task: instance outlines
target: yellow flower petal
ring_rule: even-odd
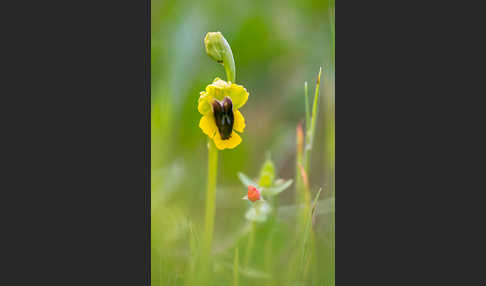
[[[243,106],[246,102],[248,100],[249,94],[243,86],[228,82],[227,82],[216,77],[212,84],[209,84],[204,91],[200,93],[200,97],[198,103],[198,110],[201,114],[205,115],[212,111],[212,107],[211,105],[214,98],[220,101],[226,96],[230,97],[232,101],[234,108],[239,108]]]
[[[239,110],[235,109],[233,110],[234,116],[234,122],[233,129],[241,133],[243,132],[246,125],[245,124],[245,120],[243,116]]]
[[[212,85],[217,87],[220,88],[229,88],[230,86],[228,82],[227,84],[227,82],[223,80],[218,77],[216,77],[213,82]]]
[[[212,84],[211,84],[206,87],[206,94],[210,96],[211,96],[211,101],[214,97],[215,98],[220,101],[224,98],[226,91],[225,93],[225,89],[219,87]]]
[[[213,114],[211,113],[213,112],[212,109],[211,102],[213,98],[211,95],[205,92],[201,92],[200,95],[198,102],[198,111],[203,115]]]
[[[233,131],[229,139],[225,140],[222,140],[220,135],[217,131],[216,134],[213,138],[214,142],[216,146],[219,150],[228,149],[232,149],[234,148],[240,144],[242,140],[240,136],[235,132]]]
[[[234,108],[239,108],[243,106],[246,102],[248,100],[249,94],[245,88],[243,86],[235,84],[231,84],[231,88],[229,90],[229,95],[227,95],[231,98],[233,105]]]
[[[210,115],[204,115],[201,119],[199,123],[199,126],[205,134],[212,138],[214,137],[215,133],[217,133],[217,127],[214,120],[214,115],[213,117],[211,113]],[[219,137],[219,132],[218,135]]]
[[[213,83],[207,86],[206,89],[206,94],[211,96],[211,101],[213,99],[212,98],[216,98],[218,100],[222,100],[224,97],[229,95],[229,90],[231,86],[230,84],[218,78],[216,78],[213,82]]]

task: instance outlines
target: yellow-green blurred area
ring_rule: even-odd
[[[207,32],[220,31],[231,45],[236,65],[236,83],[244,86],[251,93],[246,105],[240,109],[247,121],[242,143],[234,149],[219,151],[215,227],[212,253],[214,258],[213,279],[201,285],[314,285],[334,285],[333,233],[334,151],[334,1],[279,1],[275,0],[229,1],[179,1],[152,0],[151,15],[151,205],[151,269],[152,285],[191,285],[188,277],[194,267],[194,247],[203,236],[207,166],[207,138],[198,127],[201,116],[197,110],[198,94],[217,77],[226,79],[224,68],[206,55],[203,40]],[[249,226],[245,218],[248,202],[241,199],[248,191],[238,179],[237,172],[243,172],[254,179],[257,175],[268,151],[275,164],[276,178],[295,179],[296,167],[296,126],[305,120],[304,82],[308,81],[309,101],[313,100],[317,76],[321,66],[322,73],[316,132],[308,174],[312,198],[322,188],[315,224],[314,256],[305,279],[294,279],[300,273],[292,273],[292,253],[299,245],[295,242],[296,206],[295,184],[279,195],[275,221],[258,225],[251,254],[246,254],[246,234]],[[234,246],[239,244],[239,273],[236,283],[234,275]]]

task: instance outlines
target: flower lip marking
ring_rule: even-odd
[[[230,138],[233,130],[234,121],[233,106],[231,99],[226,95],[221,102],[216,99],[215,98],[212,104],[215,122],[221,136],[221,139],[226,140]]]

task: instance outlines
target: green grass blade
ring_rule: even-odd
[[[301,262],[303,266],[305,262],[309,252],[308,247],[308,241],[310,236],[312,225],[312,216],[316,208],[318,199],[322,190],[322,188],[320,188],[313,201],[312,206],[310,211],[307,215],[305,230],[303,235],[302,253]]]
[[[319,71],[318,77],[316,85],[314,100],[312,110],[311,124],[307,134],[306,150],[311,150],[314,138],[315,128],[318,110],[318,105],[320,80],[322,71],[322,66]]]
[[[305,104],[306,122],[306,130],[309,130],[310,118],[309,104],[308,93],[308,85],[306,80],[304,84],[305,98]]]

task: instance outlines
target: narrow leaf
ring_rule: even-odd
[[[293,180],[289,179],[291,180],[284,181],[284,182],[269,188],[265,188],[263,191],[265,195],[272,196],[274,196],[280,193],[290,187],[293,182]]]
[[[305,104],[306,122],[306,130],[309,130],[310,118],[309,104],[308,93],[308,85],[306,80],[304,84],[305,98]]]
[[[248,177],[248,176],[241,172],[238,172],[238,176],[241,182],[247,187],[251,185],[256,187],[259,188],[258,184]]]
[[[320,80],[322,71],[322,66],[319,71],[318,77],[316,85],[314,100],[312,109],[312,113],[310,129],[309,128],[307,136],[308,134],[306,145],[306,149],[310,150],[312,148],[314,137],[316,121],[317,118],[319,93]]]

